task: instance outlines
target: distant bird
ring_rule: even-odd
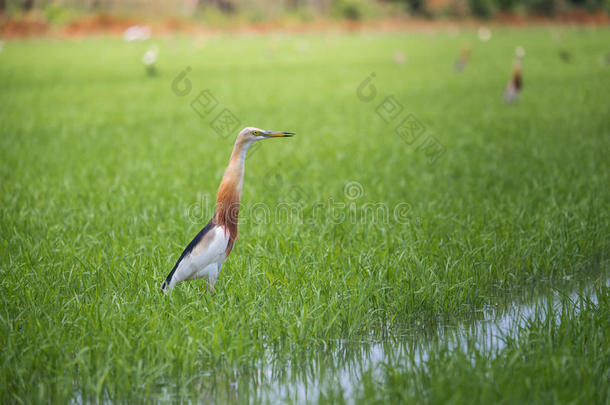
[[[402,64],[406,62],[406,58],[405,54],[401,51],[400,52],[399,50],[394,53],[393,60],[395,64]]]
[[[517,47],[516,52],[514,65],[513,72],[504,92],[504,101],[507,103],[511,103],[515,102],[518,98],[521,92],[523,84],[522,75],[522,60],[525,54],[525,50],[521,47]]]
[[[218,190],[216,204],[216,211],[209,223],[200,231],[184,250],[161,287],[164,291],[173,289],[180,282],[202,278],[208,278],[210,292],[213,292],[214,285],[220,273],[223,264],[232,250],[237,234],[240,200],[243,182],[246,155],[249,147],[254,143],[264,139],[282,137],[291,137],[295,133],[280,131],[267,131],[253,127],[247,127],[242,130],[237,137],[229,163],[224,173],[223,179]]]
[[[155,64],[158,57],[158,48],[155,46],[151,46],[142,57],[142,62],[144,65],[148,74],[152,76],[156,75],[157,73],[156,65]]]
[[[151,31],[150,27],[146,26],[141,26],[135,25],[127,28],[124,32],[123,37],[126,42],[131,42],[141,40],[146,40],[150,39],[151,35]]]
[[[456,60],[455,65],[454,67],[456,72],[460,72],[464,70],[467,65],[468,64],[471,50],[470,46],[466,45],[468,46],[465,46],[461,49],[460,56],[458,60]]]
[[[479,39],[483,42],[488,42],[491,38],[492,34],[490,29],[486,27],[482,26],[478,29],[477,34]]]

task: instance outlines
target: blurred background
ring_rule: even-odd
[[[17,35],[40,34],[60,28],[76,31],[98,30],[112,30],[143,19],[158,23],[159,27],[168,30],[184,29],[198,25],[214,27],[233,27],[245,24],[273,23],[275,28],[316,24],[331,24],[340,21],[347,21],[353,24],[379,22],[398,24],[411,20],[492,19],[513,23],[536,22],[552,19],[567,22],[588,22],[607,23],[610,9],[610,0],[282,0],[273,2],[260,0],[86,0],[0,0],[0,32],[6,36]]]

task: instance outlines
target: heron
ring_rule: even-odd
[[[521,47],[517,47],[515,53],[515,60],[512,74],[510,79],[505,89],[504,96],[504,101],[507,103],[511,103],[516,101],[521,91],[523,85],[522,74],[522,61],[525,54],[525,50]]]
[[[149,48],[142,58],[142,62],[144,65],[149,76],[155,76],[157,73],[156,65],[155,65],[158,55],[158,48],[156,45]]]
[[[465,45],[461,50],[459,59],[455,62],[454,68],[456,72],[462,72],[466,67],[469,61],[470,57],[471,49],[470,45]]]
[[[161,286],[162,291],[172,290],[178,283],[207,277],[210,294],[214,291],[214,285],[221,271],[222,266],[231,252],[238,234],[238,216],[244,176],[246,155],[251,145],[259,141],[272,138],[291,137],[296,135],[292,132],[280,131],[269,131],[254,127],[246,127],[237,136],[229,162],[224,174],[217,193],[216,204],[216,211],[210,220],[192,240],[183,251],[179,258]]]

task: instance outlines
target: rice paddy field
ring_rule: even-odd
[[[254,36],[168,37],[152,40],[159,50],[154,74],[147,74],[141,59],[152,42],[126,42],[118,38],[12,40],[3,44],[0,60],[0,403],[547,403],[610,404],[610,181],[610,64],[610,29],[551,26],[534,28],[492,28],[490,40],[480,41],[475,29],[402,33],[271,34]],[[215,194],[239,128],[247,126],[297,132],[294,138],[266,140],[249,151],[242,201],[239,237],[211,295],[202,280],[181,284],[167,296],[158,288],[184,248],[214,213]],[[502,101],[517,45],[523,47],[523,94],[515,104]],[[469,45],[473,52],[463,72],[453,70],[461,49]]]

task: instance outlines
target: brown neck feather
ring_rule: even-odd
[[[244,171],[245,152],[243,143],[236,142],[229,164],[225,172],[217,194],[215,221],[219,226],[223,226],[225,231],[229,233],[229,243],[226,249],[227,256],[231,251],[238,234],[238,221],[241,193]]]
[[[521,71],[518,67],[514,69],[512,80],[513,84],[517,90],[520,90],[522,86]]]

